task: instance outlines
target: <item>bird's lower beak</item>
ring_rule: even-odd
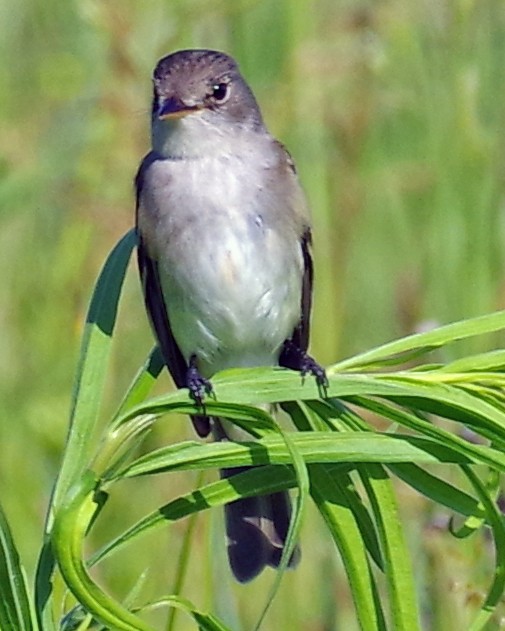
[[[191,106],[184,103],[184,102],[177,98],[172,97],[162,102],[158,110],[158,118],[161,120],[179,119],[193,113],[199,109],[197,106]]]

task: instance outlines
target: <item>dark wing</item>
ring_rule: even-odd
[[[305,227],[300,242],[303,257],[304,269],[302,284],[301,311],[300,320],[290,340],[291,343],[299,350],[304,352],[308,350],[310,329],[310,318],[312,302],[313,276],[313,267],[311,254],[310,250],[312,241],[310,226],[309,211],[307,207],[305,197],[298,183],[296,167],[292,158],[289,152],[280,142],[276,141],[277,146],[282,155],[281,164],[281,168],[286,170],[292,178],[296,179],[295,185],[299,194],[294,196],[293,203],[295,214],[300,220]]]
[[[304,264],[300,310],[300,319],[290,339],[285,340],[279,356],[279,365],[288,368],[300,371],[302,375],[311,374],[315,377],[321,396],[325,397],[328,386],[328,380],[324,368],[317,363],[307,352],[309,343],[313,279],[313,268],[310,250],[311,240],[310,228],[307,227],[300,240]]]
[[[145,171],[154,159],[153,154],[149,154],[143,161],[135,178],[136,198],[136,227],[138,239],[137,257],[146,309],[154,333],[165,363],[177,387],[181,388],[187,386],[187,380],[188,366],[177,344],[172,332],[163,296],[157,262],[150,257],[138,225],[138,216],[141,192],[143,187]],[[210,433],[210,420],[204,416],[191,416],[196,431],[200,436],[205,437]]]
[[[175,341],[170,327],[161,289],[157,266],[156,262],[149,257],[143,243],[141,236],[139,234],[138,255],[138,263],[146,309],[154,332],[165,362],[177,387],[181,388],[186,386],[187,365]]]
[[[300,321],[292,336],[291,340],[301,351],[307,351],[309,343],[310,327],[310,319],[312,303],[313,273],[313,264],[310,250],[311,242],[311,234],[308,228],[306,232],[303,236],[301,242],[304,264],[304,272],[302,282],[301,313]]]

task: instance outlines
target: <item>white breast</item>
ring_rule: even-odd
[[[145,203],[151,204],[152,224],[148,227],[155,242],[163,291],[172,331],[187,361],[192,354],[198,355],[200,371],[207,376],[226,367],[276,364],[282,342],[291,336],[300,318],[303,260],[299,238],[289,220],[289,210],[282,207],[287,201],[279,198],[263,180],[259,170],[254,173],[241,158],[227,157],[189,161],[163,161],[154,163],[151,169],[164,171],[153,175],[151,181],[156,183]]]

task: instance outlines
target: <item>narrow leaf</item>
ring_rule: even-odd
[[[375,464],[366,464],[359,467],[360,475],[372,506],[379,535],[382,554],[385,564],[385,573],[390,599],[390,605],[393,628],[405,631],[418,631],[420,627],[410,555],[404,539],[403,531],[396,504],[394,492],[386,471],[382,466]]]
[[[30,597],[27,590],[24,571],[21,565],[17,549],[14,542],[10,528],[2,508],[0,508],[0,628],[5,631],[32,631],[34,627],[31,616]]]
[[[397,356],[397,364],[404,363],[406,359],[410,359],[415,351],[425,352],[462,339],[494,332],[505,328],[505,311],[499,311],[494,313],[453,323],[422,333],[415,334],[383,345],[379,347],[342,361],[329,369],[328,373],[369,368],[375,364],[379,366],[385,361]]]
[[[54,494],[53,502],[57,504],[65,491],[82,470],[90,458],[98,415],[105,381],[112,336],[115,326],[120,295],[127,267],[132,250],[136,243],[136,237],[133,229],[123,237],[111,252],[97,281],[88,312],[82,344],[74,391],[69,430],[64,458]]]
[[[386,628],[384,618],[373,575],[371,571],[362,537],[353,512],[347,504],[346,495],[341,486],[338,476],[329,475],[324,465],[311,465],[309,469],[311,480],[311,493],[339,550],[346,570],[354,602],[359,623],[363,631],[371,631],[382,630]]]

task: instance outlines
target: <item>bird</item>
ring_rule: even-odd
[[[279,366],[313,375],[321,387],[327,384],[325,371],[308,353],[313,274],[310,212],[290,154],[267,130],[254,95],[232,57],[220,51],[195,49],[176,51],[159,60],[154,70],[151,124],[151,149],[141,162],[135,179],[137,256],[146,310],[164,361],[177,387],[188,389],[200,412],[191,416],[196,433],[203,438],[211,434],[218,440],[233,440],[231,423],[205,415],[204,398],[212,392],[211,377],[220,370],[242,367]],[[240,499],[225,506],[225,523],[229,563],[234,577],[242,584],[255,578],[266,566],[279,567],[291,517],[291,504],[287,490],[273,494]],[[296,567],[300,554],[298,543],[287,565]],[[244,467],[222,470],[225,479],[243,471]]]

